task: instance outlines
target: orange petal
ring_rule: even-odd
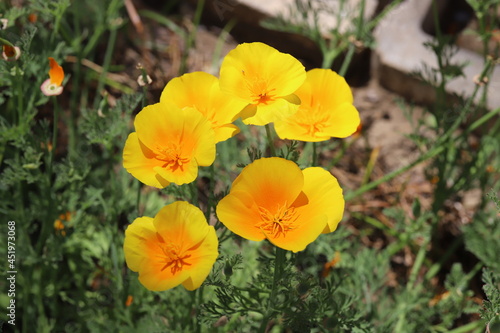
[[[259,213],[258,208],[255,204],[251,195],[246,192],[235,190],[236,191],[231,190],[231,192],[219,202],[216,208],[216,213],[219,220],[230,230],[236,234],[244,238],[255,241],[259,241],[264,240],[265,236],[260,229],[255,226],[261,221],[261,217]]]
[[[228,139],[227,134],[237,134],[233,132],[218,133],[224,131],[224,127],[231,123],[236,119],[239,112],[246,106],[246,102],[233,98],[229,95],[222,92],[219,86],[219,80],[213,75],[203,72],[192,72],[173,79],[167,84],[162,93],[160,99],[160,103],[172,103],[182,109],[188,107],[192,107],[204,115],[211,123],[216,135],[216,143]]]
[[[50,68],[49,72],[50,82],[59,86],[61,86],[64,78],[64,72],[61,66],[57,63],[55,59],[51,57],[49,57],[49,62]]]
[[[160,167],[164,163],[156,159],[154,153],[148,148],[140,142],[137,136],[137,133],[133,132],[128,137],[123,150],[123,164],[125,169],[136,178],[146,185],[153,186],[159,188],[163,188],[169,185],[170,183],[154,170],[156,167]]]
[[[324,228],[323,233],[333,232],[337,227],[343,216],[345,203],[342,190],[336,178],[327,171],[318,167],[311,167],[303,170],[304,178],[304,184],[303,191],[309,200],[309,204],[296,209],[303,215],[312,215],[318,212],[327,216],[326,225]]]
[[[256,160],[242,170],[241,174],[237,177],[233,183],[231,191],[243,191],[250,195],[257,206],[265,208],[271,211],[275,210],[277,205],[292,204],[295,200],[301,191],[304,183],[302,172],[298,166],[293,162],[282,158],[274,157],[269,158],[263,158]]]

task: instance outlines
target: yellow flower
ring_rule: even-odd
[[[53,96],[62,94],[63,88],[62,83],[64,79],[64,72],[61,66],[57,63],[55,59],[49,56],[49,63],[50,67],[49,74],[49,78],[42,83],[41,88],[43,94],[47,96]]]
[[[328,69],[314,69],[307,72],[307,78],[304,83],[295,93],[301,100],[301,104],[297,113],[292,116],[282,120],[275,122],[274,126],[279,138],[286,139],[314,142],[329,140],[332,137],[344,138],[354,133],[360,123],[359,113],[353,105],[353,97],[350,88],[343,77]]]
[[[264,125],[292,115],[296,112],[300,101],[294,93],[304,81],[306,76],[304,68],[300,62],[291,55],[280,52],[264,43],[244,43],[239,45],[227,54],[222,63],[220,73],[220,86],[222,91],[230,94],[244,101],[249,105],[242,111],[241,116],[245,124]]]
[[[192,108],[186,108],[182,110],[172,104],[158,103],[146,107],[137,114],[134,123],[136,131],[129,135],[123,151],[123,167],[136,178],[147,185],[162,188],[168,186],[170,182],[180,185],[194,181],[198,173],[198,166],[208,166],[212,164],[215,158],[215,139],[213,130],[209,121],[199,112]]]
[[[245,167],[233,183],[229,194],[220,201],[216,210],[219,220],[231,231],[250,240],[259,241],[266,238],[275,245],[281,248],[295,252],[302,250],[322,233],[327,233],[335,230],[342,217],[344,208],[344,200],[341,189],[336,179],[327,171],[318,167],[313,167],[302,170],[293,162],[277,157],[259,159]]]
[[[181,284],[188,290],[198,289],[207,277],[218,255],[218,240],[214,228],[208,225],[206,220],[200,209],[186,202],[177,201],[162,208],[154,218],[148,217],[142,217],[135,219],[133,223],[129,225],[125,232],[124,249],[125,258],[127,265],[131,270],[139,273],[139,281],[148,289],[154,291],[160,291],[169,289]]]
[[[248,104],[238,99],[232,98],[230,95],[222,93],[219,86],[219,80],[213,75],[203,72],[193,72],[173,79],[167,84],[162,93],[159,101],[172,103],[182,109],[186,107],[193,107],[210,120],[215,133],[215,141],[219,142],[227,140],[239,132],[239,128],[231,123],[238,117],[241,110]]]

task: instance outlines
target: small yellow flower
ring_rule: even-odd
[[[158,103],[146,107],[137,114],[134,123],[136,131],[129,135],[123,151],[123,167],[136,178],[147,185],[162,188],[168,186],[170,182],[180,185],[194,181],[198,173],[198,166],[210,166],[215,159],[215,135],[210,123],[202,114],[193,108],[186,108],[182,110],[172,104]]]
[[[62,94],[63,88],[62,83],[64,79],[64,72],[61,66],[57,63],[55,59],[49,56],[49,63],[50,67],[49,74],[49,78],[42,83],[41,88],[43,94],[47,96],[53,96]]]
[[[345,138],[355,133],[360,121],[359,113],[353,105],[353,98],[351,90],[343,77],[328,69],[314,69],[307,72],[307,77],[304,83],[295,93],[301,99],[301,104],[297,113],[287,118],[275,122],[274,126],[277,134],[280,138],[285,139],[314,142],[329,140],[332,137]]]
[[[217,217],[229,230],[249,240],[259,241],[266,238],[278,247],[295,252],[301,251],[322,233],[328,233],[335,230],[342,217],[344,208],[344,200],[341,189],[336,179],[327,171],[318,167],[313,167],[302,170],[293,162],[282,158],[274,157],[259,159],[245,167],[233,183],[229,194],[220,201],[216,209]]]
[[[152,291],[161,291],[169,289],[181,284],[188,290],[198,289],[207,277],[218,255],[218,240],[213,226],[209,226],[203,214],[200,209],[186,202],[177,201],[162,208],[154,218],[146,217],[137,218],[125,231],[124,252],[127,265],[131,270],[139,273],[139,280],[143,286]]]
[[[297,110],[301,100],[293,93],[299,88],[306,78],[305,70],[301,63],[291,55],[283,53],[265,44],[258,42],[254,43],[244,43],[239,45],[227,54],[222,63],[220,71],[220,86],[221,90],[238,98],[249,105],[242,111],[241,116],[245,124],[264,125],[293,115]]]
[[[192,72],[173,79],[167,84],[162,93],[160,98],[160,102],[171,103],[182,109],[189,107],[193,107],[205,116],[211,122],[215,135],[215,143],[227,140],[239,132],[239,128],[231,123],[238,117],[241,110],[245,107],[247,103],[238,99],[232,98],[232,96],[221,92],[219,85],[219,80],[213,75],[203,72]]]

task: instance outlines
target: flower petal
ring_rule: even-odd
[[[304,178],[304,184],[303,191],[306,195],[309,201],[308,205],[300,207],[298,209],[302,215],[311,215],[320,212],[327,216],[327,223],[324,228],[323,233],[333,232],[337,227],[343,216],[345,202],[342,189],[339,184],[336,178],[327,171],[318,167],[311,167],[303,170]]]
[[[274,157],[269,158],[263,158],[256,160],[244,168],[240,174],[233,183],[231,191],[242,191],[248,193],[253,199],[256,205],[272,211],[275,210],[277,205],[292,204],[300,193],[303,186],[303,175],[301,169],[293,162],[282,158]]]
[[[307,78],[304,84],[294,93],[300,98],[301,102],[299,110],[292,116],[275,122],[275,129],[279,137],[283,139],[289,139],[313,142],[323,141],[327,140],[331,137],[338,137],[343,138],[353,134],[356,130],[360,122],[358,112],[352,104],[353,100],[352,94],[350,88],[343,78],[333,71],[325,69],[314,69],[307,72]]]
[[[205,217],[200,209],[184,201],[177,201],[162,208],[155,217],[153,223],[157,232],[161,235],[167,237],[175,243],[182,243],[184,248],[190,248],[200,243],[206,236],[209,230]]]
[[[125,231],[124,252],[126,262],[128,267],[133,271],[137,272],[140,268],[149,251],[148,244],[149,244],[156,239],[156,231],[153,224],[153,218],[149,217],[141,217],[135,219],[132,224],[129,225]]]
[[[266,105],[262,104],[256,105],[256,112],[254,116],[246,118],[242,118],[244,123],[248,125],[259,125],[261,126],[287,118],[294,115],[297,111],[299,109],[299,105],[288,102],[285,98],[281,98],[276,100],[272,103]]]
[[[155,171],[155,168],[160,167],[164,163],[155,158],[155,154],[148,148],[139,141],[137,133],[133,132],[128,137],[125,144],[123,152],[123,164],[125,169],[136,178],[146,185],[153,186],[159,188],[163,188],[171,184]]]
[[[212,226],[210,226],[207,234],[203,241],[195,248],[189,252],[193,255],[190,259],[191,266],[187,267],[186,270],[191,276],[183,282],[183,286],[188,290],[193,290],[199,288],[209,274],[219,254],[218,251],[218,239],[215,230]]]
[[[49,72],[50,82],[58,86],[61,86],[64,78],[64,72],[62,68],[53,57],[49,57],[49,64],[50,68]]]
[[[302,84],[305,79],[305,73],[304,68],[300,62],[291,55],[283,53],[263,43],[255,42],[257,43],[244,43],[239,45],[227,54],[222,63],[220,74],[220,81],[221,89],[250,103],[254,100],[254,96],[250,88],[252,84],[259,80],[266,82],[270,90],[277,96],[285,96],[293,93]]]
[[[327,217],[319,212],[314,212],[311,216],[299,210],[297,210],[299,216],[295,222],[296,228],[288,231],[285,236],[275,236],[271,234],[266,234],[267,239],[276,246],[290,251],[297,252],[304,250],[308,244],[312,243],[322,232],[327,221]]]
[[[182,109],[189,107],[193,107],[205,116],[211,123],[216,135],[216,142],[224,141],[238,132],[229,132],[224,129],[236,119],[239,112],[245,107],[247,103],[239,99],[234,98],[220,90],[219,81],[215,76],[204,72],[192,72],[171,80],[164,89],[160,98],[160,103],[172,103]]]
[[[235,190],[236,191],[231,190],[231,192],[219,202],[216,208],[216,213],[219,220],[230,230],[234,233],[249,240],[260,241],[264,239],[265,237],[261,230],[255,226],[261,221],[261,217],[251,195],[247,192]]]

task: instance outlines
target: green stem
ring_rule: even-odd
[[[318,158],[317,153],[317,144],[318,143],[314,142],[312,144],[313,149],[312,156],[312,167],[313,167],[317,166],[317,162]]]
[[[275,266],[274,270],[273,283],[270,295],[268,301],[267,308],[260,326],[259,332],[264,333],[266,332],[267,325],[269,321],[273,316],[275,311],[275,307],[278,289],[277,287],[279,283],[282,278],[286,256],[286,250],[276,247],[275,258]]]
[[[265,126],[267,138],[268,143],[270,151],[270,155],[273,157],[276,156],[276,152],[274,146],[274,141],[269,124],[266,124]]]
[[[356,190],[345,195],[345,200],[347,201],[351,200],[372,189],[383,183],[388,181],[409,170],[415,166],[442,153],[445,147],[441,146],[437,146],[435,147],[419,157],[418,159],[406,166],[392,172],[391,172],[380,178],[367,184],[362,186]]]
[[[97,109],[99,102],[99,98],[104,87],[105,79],[106,75],[109,71],[109,67],[110,65],[113,52],[116,43],[117,35],[117,27],[112,27],[110,31],[110,35],[107,46],[102,70],[99,80],[95,98],[94,101],[94,108]]]
[[[215,180],[215,168],[213,162],[209,167],[210,176],[209,189],[207,206],[206,213],[206,218],[209,225],[210,223],[210,219],[212,207],[214,204],[214,200]]]

